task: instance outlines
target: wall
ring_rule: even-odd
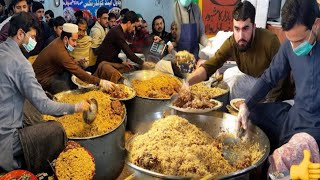
[[[63,0],[60,0],[60,6],[58,7],[55,6],[55,1],[53,0],[45,0],[44,6],[45,10],[45,11],[50,9],[51,10],[54,12],[55,16],[55,17],[60,16],[64,15],[63,14]]]
[[[150,31],[151,31],[151,25],[152,21],[155,16],[159,15],[163,16],[166,22],[166,31],[170,31],[170,25],[173,20],[173,0],[122,0],[122,8],[129,8],[129,9],[141,14],[148,23]],[[45,0],[45,5],[44,3],[45,10],[51,9],[55,14],[55,16],[58,16],[63,14],[63,0],[60,0],[60,6],[56,7],[53,0]]]
[[[129,8],[129,9],[141,14],[148,23],[148,26],[151,33],[152,26],[151,28],[153,18],[158,15],[161,15],[165,19],[166,31],[169,32],[171,23],[173,20],[173,0],[122,0],[122,7],[125,8]]]

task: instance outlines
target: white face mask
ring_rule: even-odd
[[[68,43],[68,46],[66,47],[69,52],[72,52],[74,49],[75,48]]]
[[[187,7],[191,4],[192,0],[179,0],[180,4],[184,7]]]
[[[33,50],[36,46],[37,43],[33,38],[29,37],[28,44],[22,43],[24,44],[22,44],[24,48],[25,48],[28,53]],[[25,34],[26,36],[26,33]]]
[[[65,45],[65,46],[68,51],[68,52],[72,52],[74,49],[73,45],[72,47],[67,41],[67,45]]]

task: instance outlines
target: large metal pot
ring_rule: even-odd
[[[163,117],[167,115],[175,114],[186,119],[191,123],[195,125],[199,128],[206,132],[213,137],[217,137],[221,131],[227,131],[231,133],[235,133],[236,129],[236,117],[230,114],[218,112],[214,112],[209,114],[192,114],[180,112],[173,110],[169,110],[164,112],[156,112],[153,117],[146,117],[142,116],[140,121],[139,126],[131,126],[135,129],[129,129],[134,132],[140,134],[145,132],[149,130],[153,122],[160,117]],[[262,170],[264,163],[268,156],[270,151],[270,146],[268,138],[260,128],[256,127],[252,130],[252,142],[259,142],[259,150],[265,150],[264,154],[258,162],[249,167],[236,172],[219,177],[219,179],[237,179],[241,180],[246,179],[264,179],[264,175],[267,177],[266,172],[263,175]],[[161,174],[141,168],[127,161],[127,163],[131,168],[135,170],[137,176],[141,175],[147,179],[153,179],[157,178],[166,179],[185,179],[185,177],[171,176]],[[140,179],[138,177],[134,179]]]
[[[75,141],[79,143],[84,147],[91,152],[94,157],[95,161],[96,173],[93,179],[99,180],[112,179],[116,179],[120,174],[124,166],[125,160],[125,143],[124,136],[125,132],[126,112],[125,112],[124,116],[120,124],[111,131],[101,135],[92,137],[80,138],[68,138]],[[60,93],[54,96],[59,99],[59,96],[65,95],[69,93],[78,93],[76,94],[87,92],[93,89],[82,89],[80,90],[68,91]]]
[[[218,87],[227,91],[225,93],[218,96],[213,99],[215,99],[223,103],[223,105],[221,109],[220,110],[220,111],[225,112],[227,112],[226,105],[230,104],[229,103],[229,93],[230,89],[227,83],[223,81],[221,81],[216,84],[214,84],[214,87]]]
[[[155,112],[161,112],[164,110],[168,109],[168,104],[170,103],[170,99],[164,99],[146,98],[140,97],[137,95],[136,97],[128,101],[124,102],[128,111],[127,112],[128,121],[127,122],[127,129],[135,129],[138,124],[139,120],[143,117],[149,118],[153,117]],[[131,87],[131,81],[136,79],[141,80],[147,80],[151,78],[164,73],[159,72],[155,71],[146,70],[143,70],[139,71],[135,71],[131,73],[125,74],[124,73],[124,77],[126,77],[126,79],[123,83]]]
[[[215,99],[223,103],[222,107],[218,110],[224,112],[227,112],[226,104],[227,106],[229,103],[229,95],[230,89],[227,83],[223,81],[218,81],[214,83],[210,86],[213,87],[218,87],[227,91],[225,93],[218,96],[213,99]],[[183,73],[183,78],[185,79],[192,73]]]
[[[129,101],[124,102],[126,106],[127,110],[127,114],[128,120],[126,127],[131,130],[132,129],[136,129],[139,125],[141,117],[148,119],[153,119],[154,115],[165,110],[169,109],[167,105],[170,103],[170,99],[163,99],[145,98],[137,96]],[[135,71],[131,73],[126,74],[122,75],[127,79],[124,82],[125,85],[131,86],[130,82],[135,79],[142,80],[146,80],[156,76],[165,73],[155,71],[145,70]],[[226,111],[225,107],[229,102],[229,87],[225,82],[221,81],[216,86],[221,88],[227,90],[227,92],[215,98],[217,100],[223,103],[223,107],[218,110],[222,111]],[[161,118],[161,113],[157,115],[157,118]]]

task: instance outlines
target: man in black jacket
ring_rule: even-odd
[[[134,29],[138,20],[136,13],[134,11],[130,11],[125,14],[120,25],[113,28],[109,31],[104,40],[97,50],[97,59],[96,66],[105,61],[112,65],[113,69],[109,71],[116,71],[122,73],[128,72],[134,70],[134,66],[131,63],[122,61],[118,56],[121,50],[125,53],[128,59],[140,66],[136,68],[141,68],[141,66],[144,66],[150,67],[150,63],[145,63],[141,58],[137,57],[133,51],[130,48],[125,38],[125,33],[131,33]]]

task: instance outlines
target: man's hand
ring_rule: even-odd
[[[174,49],[174,48],[173,44],[169,44],[171,45],[168,45],[168,53],[171,54],[173,49]]]
[[[304,150],[304,158],[300,164],[298,165],[292,165],[290,169],[290,176],[292,179],[293,180],[308,180],[319,179],[320,177],[320,164],[318,163],[314,163],[310,162],[310,157],[311,155],[309,150]]]
[[[81,112],[88,111],[90,108],[90,104],[86,101],[82,101],[75,104],[75,111],[76,113]]]
[[[158,36],[154,36],[154,40],[153,38],[154,42],[159,42],[163,40]]]
[[[113,90],[115,88],[115,84],[112,82],[105,80],[101,79],[99,84],[101,88],[102,87],[104,89],[109,90]]]
[[[84,58],[80,59],[77,61],[77,62],[79,66],[83,69],[87,68],[88,64],[88,61]]]
[[[239,112],[237,118],[237,132],[240,132],[241,130],[242,127],[244,129],[242,130],[247,130],[248,124],[248,117],[250,113],[246,104],[244,103],[242,104],[241,104],[239,108]]]
[[[180,91],[185,91],[183,90],[190,91],[190,87],[188,81],[187,80],[183,80],[183,81]]]
[[[197,61],[196,68],[196,69],[200,67],[200,66],[206,62],[206,60],[200,59]]]
[[[148,70],[156,68],[155,67],[155,63],[151,62],[149,62],[145,61],[142,65],[142,70]]]
[[[127,61],[128,62],[123,62],[121,63],[130,69],[133,69],[134,67],[131,63]]]

